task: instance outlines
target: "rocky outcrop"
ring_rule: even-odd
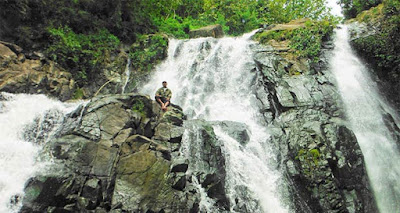
[[[192,38],[209,37],[220,38],[224,36],[223,30],[221,25],[217,24],[218,25],[212,25],[204,27],[198,29],[192,30],[189,33],[189,37]]]
[[[368,10],[362,12],[354,19],[349,20],[348,23],[350,35],[350,41],[352,46],[365,61],[369,65],[372,76],[377,84],[382,95],[387,98],[387,101],[396,108],[398,113],[400,110],[400,74],[399,50],[400,44],[399,28],[400,9],[399,4],[391,1],[386,1],[381,4]]]
[[[70,72],[67,67],[61,67],[56,63],[50,60],[40,52],[27,52],[20,47],[14,44],[0,41],[0,91],[15,93],[24,93],[45,94],[59,99],[63,101],[71,99],[88,99],[98,95],[111,94],[120,94],[123,92],[132,92],[137,89],[140,83],[146,80],[154,67],[157,63],[166,58],[168,46],[168,36],[161,34],[153,34],[144,36],[130,47],[105,53],[104,60],[95,73],[88,75],[86,81],[76,83],[74,79],[79,79]]]
[[[334,79],[327,70],[324,56],[317,64],[305,59],[290,57],[290,54],[281,49],[276,49],[270,45],[262,46],[256,44],[253,48],[255,53],[254,57],[259,72],[256,95],[260,102],[259,106],[271,130],[271,140],[280,151],[279,157],[283,171],[287,176],[288,186],[294,204],[293,209],[298,212],[377,212],[376,206],[369,183],[361,151],[354,134],[346,127],[341,100],[336,88]],[[324,44],[326,48],[331,48],[331,44]]]
[[[46,59],[39,53],[29,54],[27,55],[22,52],[22,48],[15,45],[4,42],[0,42],[0,91],[15,93],[33,93],[46,94],[55,97],[57,97],[61,100],[67,100],[71,98],[75,90],[75,83],[70,73],[61,68],[53,62]]]
[[[201,208],[200,202],[203,191],[211,198],[215,200],[215,209],[229,209],[229,203],[224,190],[225,179],[224,160],[221,153],[220,145],[213,131],[212,125],[202,120],[184,123],[185,116],[178,106],[172,105],[166,113],[162,111],[159,105],[145,96],[134,94],[101,96],[94,98],[88,103],[81,106],[65,118],[61,128],[54,139],[47,143],[44,148],[44,153],[50,152],[56,162],[53,166],[57,172],[32,178],[26,185],[21,212],[199,212]],[[181,150],[183,146],[188,147],[186,152]],[[197,167],[201,164],[207,167]],[[199,146],[192,146],[195,142]],[[41,143],[40,139],[35,142]]]
[[[107,63],[104,66],[82,89],[84,92],[84,98],[89,98],[95,96],[93,95],[115,94],[134,92],[140,87],[141,83],[146,81],[154,67],[161,61],[167,57],[168,43],[168,36],[164,34],[151,34],[149,35],[144,35],[129,47],[125,49],[121,49],[119,53],[114,55],[109,56]]]

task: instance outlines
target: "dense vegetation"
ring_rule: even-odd
[[[369,36],[358,39],[354,41],[355,47],[368,58],[375,62],[381,75],[386,75],[390,73],[400,73],[400,2],[397,0],[385,0],[382,6],[370,10],[360,14],[357,18],[361,21],[371,21],[374,19],[380,22],[380,28],[378,32]]]
[[[118,38],[104,29],[99,31],[99,32],[87,35],[81,34],[77,34],[68,27],[62,28],[50,28],[49,31],[52,43],[46,50],[47,55],[53,60],[58,62],[63,67],[68,67],[70,72],[75,75],[75,79],[79,82],[88,78],[89,77],[96,74],[92,72],[97,69],[108,60],[111,51],[115,50],[118,46],[120,42]]]
[[[343,9],[343,13],[346,19],[347,18],[354,18],[360,13],[365,10],[367,10],[372,7],[376,6],[381,3],[382,3],[382,0],[340,0],[339,2],[341,5]]]
[[[311,59],[315,62],[319,61],[319,56],[321,51],[322,43],[325,41],[329,40],[330,36],[333,32],[335,20],[323,20],[317,21],[307,20],[304,27],[282,30],[268,30],[256,35],[256,39],[263,43],[267,43],[273,40],[280,42],[281,41],[289,41],[289,47],[294,50],[297,55],[301,57],[306,57]],[[296,24],[299,25],[299,23]]]
[[[156,48],[164,44],[158,44],[150,51],[139,50],[141,39],[146,34],[164,33],[179,38],[187,38],[189,30],[216,23],[221,24],[225,32],[230,35],[238,35],[256,28],[263,24],[281,23],[300,18],[325,19],[329,16],[324,0],[177,0],[96,0],[67,0],[63,1],[55,0],[6,0],[0,2],[0,39],[12,42],[30,50],[38,50],[42,51],[65,68],[75,74],[76,79],[81,85],[96,72],[107,63],[106,57],[118,51],[119,45],[137,43],[135,50],[140,52],[131,54],[134,58],[133,63],[145,63],[150,62],[148,56],[142,54],[153,53]],[[300,37],[311,32],[299,32]],[[302,50],[299,45],[297,49]]]

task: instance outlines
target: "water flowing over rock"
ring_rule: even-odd
[[[397,178],[400,173],[400,167],[398,163],[400,160],[399,143],[399,124],[397,115],[393,109],[380,97],[375,84],[370,78],[369,70],[351,50],[347,25],[342,29],[337,31],[336,48],[331,62],[332,66],[332,71],[336,77],[343,101],[344,101],[351,128],[352,128],[357,138],[365,159],[368,174],[380,212],[398,212],[400,208],[400,183]]]
[[[400,110],[400,79],[398,73],[400,69],[399,63],[397,62],[391,64],[391,61],[397,61],[390,55],[384,55],[388,53],[379,53],[379,58],[376,53],[371,52],[367,47],[371,45],[371,43],[378,41],[384,43],[384,41],[379,41],[380,38],[385,40],[389,39],[390,35],[382,30],[382,25],[397,25],[394,23],[387,23],[387,18],[383,15],[378,18],[372,18],[371,20],[363,22],[354,21],[348,24],[349,35],[349,39],[353,49],[363,58],[363,63],[365,63],[372,67],[370,70],[373,74],[371,76],[376,83],[380,94],[385,97],[387,102],[394,106],[394,108],[398,113]],[[390,41],[388,45],[394,45]],[[380,43],[374,45],[384,45]],[[397,48],[393,46],[393,50]],[[384,36],[382,38],[378,36]],[[385,65],[389,63],[390,65]],[[393,26],[394,30],[395,26]]]
[[[168,112],[162,112],[159,105],[145,96],[132,94],[100,96],[81,106],[65,118],[61,128],[50,142],[46,142],[43,149],[54,157],[55,165],[61,171],[33,177],[27,184],[21,212],[80,212],[84,211],[121,212],[198,212],[201,200],[200,196],[203,191],[216,200],[216,209],[230,209],[224,189],[225,167],[220,145],[217,140],[212,126],[205,121],[193,121],[183,125],[185,116],[177,105],[170,106]],[[188,156],[182,156],[181,151],[182,141],[192,144],[195,140],[202,145],[191,148],[192,152],[201,153],[201,158],[194,161]],[[208,165],[200,170],[194,164]]]
[[[42,149],[42,145],[51,140],[58,131],[66,113],[74,110],[79,103],[62,103],[48,98],[43,95],[36,95],[20,94],[16,95],[5,93],[0,93],[0,157],[0,165],[1,169],[0,180],[0,192],[2,195],[0,199],[0,212],[17,212],[21,206],[24,195],[23,191],[25,183],[30,178],[36,175],[48,172],[47,168],[52,164],[46,156],[38,156]],[[52,182],[47,182],[46,185],[41,185],[26,192],[35,196],[39,188],[50,187]],[[46,201],[46,198],[41,199]],[[45,203],[40,205],[47,205]]]
[[[304,67],[309,67],[299,75],[289,75],[288,71],[294,63],[287,58],[287,53],[274,51],[267,47],[256,47],[255,58],[260,75],[258,79],[259,88],[257,96],[261,102],[270,102],[261,106],[265,112],[264,116],[272,130],[271,140],[276,144],[280,151],[279,157],[284,169],[287,173],[290,193],[292,197],[296,211],[307,212],[376,212],[375,206],[364,165],[362,152],[353,133],[346,126],[339,94],[334,86],[335,82],[334,78],[326,68],[326,57],[330,57],[325,49],[325,55],[317,65],[309,62],[302,62]]]
[[[340,85],[328,66],[328,60],[333,56],[330,44],[326,44],[319,62],[315,64],[306,58],[297,58],[290,50],[259,44],[249,39],[255,32],[236,38],[203,38],[188,40],[170,40],[167,59],[157,67],[152,79],[141,89],[141,93],[152,96],[160,83],[166,79],[173,93],[172,103],[167,112],[163,112],[158,104],[147,96],[138,94],[100,95],[81,105],[65,117],[50,113],[26,127],[25,138],[43,146],[41,154],[53,160],[50,171],[38,174],[26,183],[24,195],[15,195],[13,201],[22,204],[21,212],[277,212],[378,212],[370,182],[372,175],[368,176],[364,160],[366,156],[362,142],[348,115],[346,99],[336,85]],[[41,125],[58,119],[62,120],[62,125],[49,135]],[[383,126],[396,130],[396,118],[386,112]],[[13,55],[7,49],[3,55]]]
[[[263,46],[247,40],[253,34],[248,34],[240,38],[210,39],[198,39],[185,42],[174,40],[170,42],[169,57],[158,69],[150,84],[143,89],[146,94],[154,91],[150,86],[167,79],[174,94],[173,101],[181,105],[190,118],[204,118],[208,120],[229,120],[213,123],[217,137],[223,145],[223,155],[225,160],[226,174],[225,185],[231,212],[283,212],[287,211],[302,212],[376,212],[376,207],[363,160],[363,156],[354,134],[348,127],[339,93],[335,85],[335,79],[326,66],[332,44],[325,44],[324,55],[318,63],[312,63],[309,59],[293,57],[293,53],[270,46]],[[212,200],[202,206],[213,206]],[[245,130],[234,130],[239,125]],[[240,123],[228,124],[233,121]]]

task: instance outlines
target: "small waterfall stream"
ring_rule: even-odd
[[[349,42],[348,27],[343,25],[342,28],[336,31],[337,37],[335,43],[336,47],[334,51],[334,55],[331,61],[331,68],[336,78],[340,92],[346,107],[347,116],[350,121],[352,128],[357,137],[365,159],[368,174],[380,212],[383,213],[400,213],[400,157],[399,148],[389,129],[386,127],[383,115],[391,111],[378,94],[376,90],[376,86],[369,77],[368,71],[367,67],[363,64],[353,52]]]
[[[276,168],[276,156],[269,143],[269,135],[256,104],[257,101],[253,91],[256,78],[255,64],[252,57],[252,53],[249,47],[253,43],[249,39],[252,33],[236,38],[224,38],[220,39],[208,38],[203,38],[188,40],[170,40],[168,56],[167,60],[157,67],[156,72],[148,84],[144,86],[141,92],[153,96],[164,80],[168,81],[168,85],[172,92],[172,102],[181,106],[190,119],[204,119],[208,121],[234,121],[247,124],[250,137],[249,143],[245,144],[230,137],[220,129],[215,128],[215,133],[223,145],[223,151],[226,159],[227,181],[225,189],[232,205],[230,212],[235,212],[235,200],[241,200],[246,206],[241,208],[249,212],[268,212],[273,213],[288,212],[288,207],[282,202],[279,186],[282,179],[280,172]],[[184,138],[182,143],[195,143]],[[206,204],[202,209],[207,209]]]
[[[127,62],[125,70],[125,78],[126,78],[121,90],[122,90],[121,93],[122,94],[126,93],[125,92],[125,89],[129,81],[131,72],[130,66],[131,62],[131,59],[129,58],[128,57]]]
[[[44,95],[34,95],[22,94],[14,95],[6,93],[0,93],[0,178],[0,212],[18,212],[21,202],[19,202],[23,197],[23,192],[26,181],[31,177],[41,172],[45,171],[47,166],[51,163],[48,159],[39,159],[38,155],[43,144],[37,144],[35,139],[39,139],[46,142],[45,137],[51,137],[51,132],[56,129],[63,119],[63,115],[75,109],[77,105],[76,103],[64,103],[50,99]],[[44,118],[49,112],[53,118],[51,123],[43,122]],[[38,124],[34,132],[30,125],[36,121]]]

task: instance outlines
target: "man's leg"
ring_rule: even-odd
[[[161,104],[161,108],[164,109],[165,107],[164,103],[163,102],[160,98],[161,97],[156,97],[156,101]]]
[[[163,103],[164,104],[162,108],[164,111],[167,111],[167,107],[169,103],[169,100],[163,97],[161,97],[161,100]]]

